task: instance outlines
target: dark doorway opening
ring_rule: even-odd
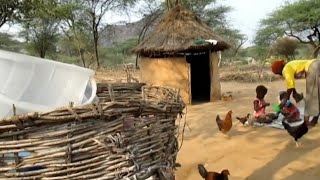
[[[211,82],[210,73],[210,62],[209,53],[197,53],[199,54],[195,54],[187,55],[186,58],[187,62],[190,63],[191,79],[191,88],[192,104],[199,102],[206,102],[210,101],[210,86]]]

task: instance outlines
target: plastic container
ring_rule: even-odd
[[[13,103],[16,108],[16,114],[20,114],[30,112],[42,112],[68,105],[71,101],[76,105],[91,103],[95,99],[97,86],[93,77],[95,73],[92,70],[74,65],[67,64],[31,56],[0,50],[0,118],[8,117],[13,115]]]
[[[273,111],[277,113],[280,112],[281,109],[279,104],[275,104],[271,107],[273,107]]]

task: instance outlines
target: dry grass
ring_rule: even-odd
[[[210,49],[221,50],[229,48],[229,46],[222,38],[217,35],[193,13],[185,8],[178,5],[170,10],[163,18],[157,26],[156,26],[154,31],[150,33],[148,37],[133,50],[138,53],[147,55],[153,53],[172,53],[184,51],[188,50],[203,49]],[[194,44],[194,41],[200,37],[203,39],[214,39],[218,41],[218,44],[214,46],[206,42],[198,45]]]
[[[281,79],[281,77],[273,74],[270,70],[270,67],[267,66],[263,68],[261,73],[260,74],[261,69],[260,65],[244,65],[242,66],[234,66],[224,67],[220,68],[220,78],[221,82],[230,82],[230,81],[250,83],[259,82],[270,82],[275,81]],[[96,73],[96,78],[98,82],[127,82],[126,74],[125,71],[124,71],[119,68],[115,69],[105,69],[101,70]],[[131,75],[135,78],[139,79],[140,74],[139,76],[140,71],[139,70],[131,71]]]
[[[243,66],[238,66],[224,67],[220,69],[220,80],[223,82],[227,82],[231,81],[240,82],[250,83],[259,82],[270,82],[281,79],[281,77],[273,74],[270,70],[270,67],[267,66],[262,68],[261,65],[247,65]]]
[[[97,82],[106,82],[110,83],[127,82],[127,76],[125,71],[119,68],[114,68],[116,69],[102,69],[96,72],[96,77],[95,77]],[[139,70],[134,70],[136,71],[132,71],[131,74],[133,77],[139,79]]]

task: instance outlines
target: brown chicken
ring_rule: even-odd
[[[248,120],[251,114],[249,113],[244,117],[236,117],[236,119],[238,119],[244,126],[245,124]]]
[[[232,127],[232,112],[230,109],[226,115],[224,120],[221,120],[219,115],[217,115],[216,120],[219,130],[224,134],[227,134],[230,130]]]
[[[199,174],[202,175],[200,176],[206,180],[228,180],[228,175],[230,175],[229,170],[226,169],[221,171],[221,173],[213,172],[208,172],[202,164],[199,164],[198,167]]]

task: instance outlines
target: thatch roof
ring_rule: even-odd
[[[208,50],[210,49],[216,51],[227,49],[230,47],[222,38],[215,34],[211,28],[204,23],[192,12],[188,10],[180,5],[177,5],[168,12],[150,34],[133,50],[136,53],[146,55],[162,53],[176,53],[194,51]],[[218,41],[217,45],[213,45],[204,41],[204,39],[213,39]],[[199,39],[203,41],[199,43]]]

